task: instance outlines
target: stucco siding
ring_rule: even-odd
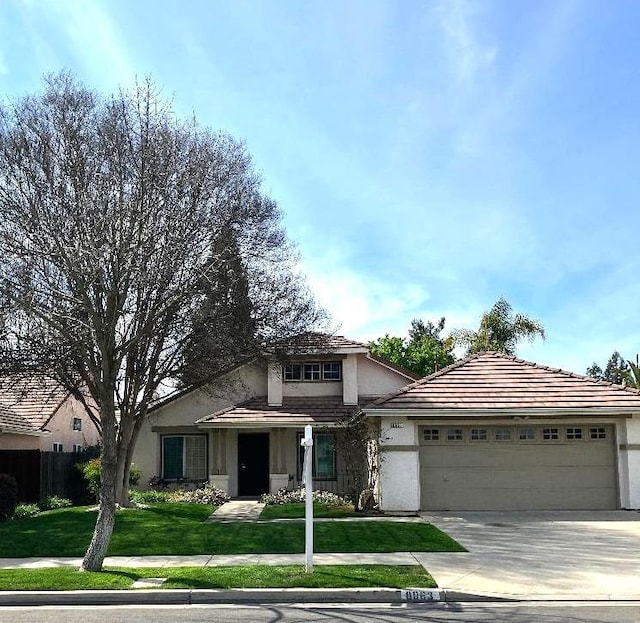
[[[197,390],[167,403],[165,406],[151,412],[141,428],[132,461],[143,471],[139,486],[145,487],[150,478],[160,474],[160,432],[163,428],[168,432],[180,430],[184,432],[203,433],[208,432],[199,428],[194,424],[197,420],[218,410],[259,395],[267,395],[267,379],[264,370],[252,363],[234,371],[206,389]],[[229,447],[227,454],[227,463],[231,454]],[[211,466],[213,457],[209,455],[209,465]],[[210,453],[213,448],[209,445]]]
[[[361,356],[358,361],[358,368],[357,372],[358,384],[358,391],[361,396],[382,396],[397,391],[412,382],[412,380],[401,374],[368,358]]]
[[[0,450],[37,450],[41,448],[42,438],[38,436],[6,433],[2,433],[0,436]],[[44,440],[49,439],[49,437],[45,437]]]
[[[45,429],[51,432],[50,436],[40,438],[40,449],[44,451],[51,451],[54,442],[63,444],[63,452],[72,452],[74,445],[85,447],[98,444],[99,440],[98,431],[80,402],[69,396],[60,406],[49,422],[45,425]],[[78,418],[81,423],[81,430],[73,430],[73,424],[74,418]]]
[[[636,415],[626,421],[626,449],[620,452],[625,455],[626,471],[627,482],[626,486],[628,493],[627,501],[623,499],[623,506],[634,509],[640,509],[640,417]]]

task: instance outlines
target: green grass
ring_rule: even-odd
[[[277,504],[265,506],[260,516],[261,520],[282,519],[300,519],[305,517],[305,503],[289,503],[287,504]],[[325,518],[333,518],[358,517],[352,506],[329,506],[325,504],[317,503],[313,503],[313,510],[314,517]]]
[[[212,507],[181,503],[151,505],[145,509],[124,509],[118,512],[108,555],[182,555],[260,553],[300,553],[304,551],[304,521],[265,523],[238,522],[224,523],[203,523],[212,511]],[[461,546],[430,524],[420,522],[351,521],[347,522],[317,522],[314,527],[316,552],[464,551]],[[10,521],[0,524],[0,557],[82,556],[90,541],[97,512],[78,507],[44,512],[36,517]]]
[[[169,579],[159,588],[170,589],[275,588],[329,588],[374,587],[403,588],[413,587],[428,588],[437,586],[432,577],[419,566],[389,566],[377,565],[345,566],[315,566],[313,574],[306,574],[301,566],[188,567],[166,568],[110,568],[98,573],[82,572],[72,568],[38,569],[13,569],[0,571],[0,590],[82,590],[129,589],[134,581],[142,578],[161,577]]]

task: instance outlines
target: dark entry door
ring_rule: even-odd
[[[269,433],[239,433],[238,438],[238,496],[256,496],[268,492],[269,488]]]

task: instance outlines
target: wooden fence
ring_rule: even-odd
[[[46,497],[54,495],[69,498],[76,503],[87,501],[87,492],[82,474],[76,467],[76,464],[86,461],[95,456],[95,452],[66,453],[48,452],[37,450],[0,450],[0,473],[7,473],[15,477],[18,483],[18,494],[20,503],[36,503]]]

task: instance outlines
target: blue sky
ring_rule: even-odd
[[[640,4],[634,0],[375,1],[208,0],[184,2],[156,0],[71,1],[4,0],[0,7],[0,95],[13,98],[40,88],[42,74],[68,68],[89,86],[106,93],[150,74],[175,101],[175,110],[244,140],[264,180],[265,189],[281,206],[288,232],[300,249],[302,265],[320,301],[329,309],[340,333],[364,341],[387,333],[404,336],[412,318],[447,319],[447,328],[476,326],[481,313],[500,296],[547,327],[547,341],[521,345],[519,356],[582,373],[593,360],[603,365],[615,348],[628,358],[640,350],[640,251],[637,238],[640,231]]]

